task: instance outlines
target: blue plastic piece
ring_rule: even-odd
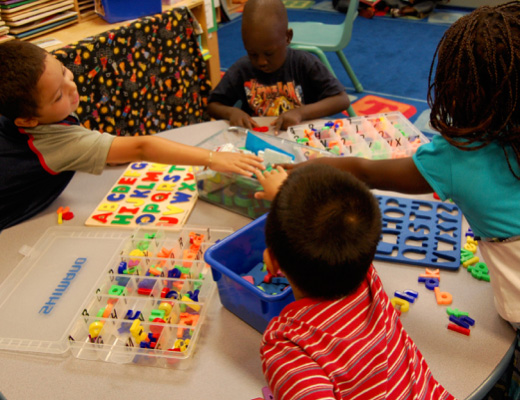
[[[463,318],[464,317],[457,317],[453,315],[449,315],[449,320],[457,325],[462,327],[468,329],[470,328],[470,324],[466,322]]]
[[[198,301],[198,298],[200,290],[198,289],[197,289],[192,292],[193,291],[188,291],[188,294],[191,300],[196,301]]]
[[[440,268],[456,270],[460,267],[461,239],[461,230],[462,214],[459,208],[454,204],[389,196],[377,195],[382,215],[382,235],[376,251],[375,259],[384,261],[404,263],[431,268]],[[447,250],[439,250],[439,248],[447,248]]]
[[[395,291],[394,294],[395,297],[408,301],[410,303],[414,303],[416,298],[417,297],[408,295],[405,293],[397,291]]]
[[[120,262],[120,263],[118,267],[118,274],[124,274],[124,272],[127,268],[127,263],[124,261]]]
[[[431,277],[432,278],[423,277],[419,277],[418,280],[418,282],[424,282],[427,289],[432,290],[434,290],[434,288],[439,286],[439,280],[440,279]]]
[[[293,160],[296,159],[294,155],[275,146],[267,142],[255,135],[248,131],[247,134],[245,146],[246,149],[255,153],[258,154],[258,151],[263,151],[266,149],[270,149],[279,152],[288,156]]]
[[[409,290],[405,290],[404,293],[409,296],[416,298],[414,299],[418,298],[419,294],[417,291],[408,289]]]
[[[138,283],[138,288],[143,289],[153,289],[154,286],[156,282],[154,279],[143,279],[142,281]]]
[[[171,278],[179,278],[181,275],[182,274],[180,270],[179,269],[174,267],[174,268],[169,271],[168,272],[168,277]]]
[[[474,326],[475,322],[476,321],[468,316],[465,315],[461,316],[458,318],[471,326]]]

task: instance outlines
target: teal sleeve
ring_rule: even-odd
[[[453,192],[452,183],[452,167],[451,169],[452,146],[441,136],[434,136],[432,142],[420,146],[414,155],[413,160],[417,168],[421,174],[426,180],[435,192],[443,201],[451,197]]]

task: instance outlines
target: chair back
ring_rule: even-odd
[[[347,46],[351,39],[354,21],[358,14],[359,0],[350,0],[349,6],[344,21],[341,25],[343,26],[342,35],[338,48],[344,48]]]

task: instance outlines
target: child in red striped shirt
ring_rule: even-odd
[[[284,308],[279,316],[272,319],[264,334],[261,349],[262,367],[268,383],[276,399],[286,400],[331,399],[455,399],[434,378],[422,355],[403,328],[374,268],[372,262],[380,236],[381,218],[377,201],[366,186],[351,174],[326,165],[317,164],[296,169],[288,176],[281,168],[278,172],[256,173],[268,199],[276,194],[267,218],[265,231],[267,248],[263,256],[270,273],[283,272],[291,284],[296,300]]]

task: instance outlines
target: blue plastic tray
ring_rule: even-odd
[[[460,265],[462,213],[456,204],[377,195],[382,215],[382,238],[378,246],[375,258],[379,260],[404,263],[433,268],[458,269]]]

